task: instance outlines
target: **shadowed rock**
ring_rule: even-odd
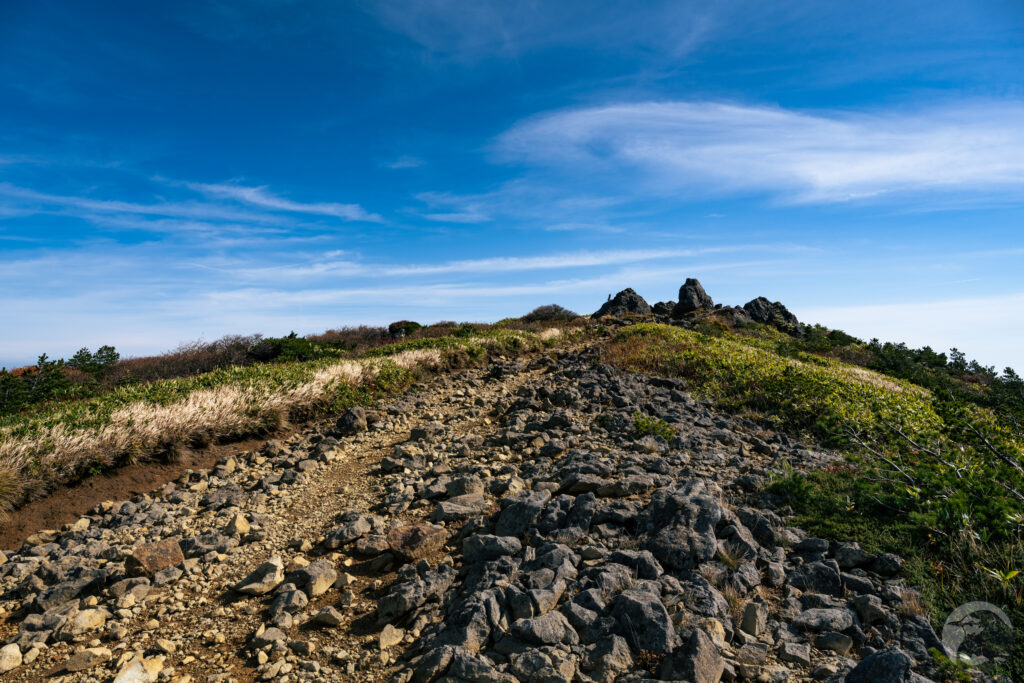
[[[613,317],[623,317],[632,315],[647,316],[653,315],[651,309],[644,299],[631,288],[620,291],[612,300],[606,302],[601,307],[592,317],[596,318],[608,316]]]
[[[680,318],[701,310],[705,310],[713,308],[714,304],[711,298],[705,291],[700,282],[694,278],[688,278],[680,289],[678,302],[672,310],[672,317],[676,318]]]

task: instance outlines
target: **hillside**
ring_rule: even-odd
[[[991,601],[1021,625],[1024,504],[1020,378],[930,351],[869,342],[801,323],[779,303],[756,298],[743,307],[717,307],[696,280],[687,280],[676,301],[649,305],[630,289],[618,294],[588,320],[551,308],[529,320],[459,328],[362,350],[314,344],[317,358],[279,360],[124,386],[26,406],[0,421],[0,465],[14,525],[52,488],[113,475],[128,462],[166,461],[217,442],[217,460],[209,468],[181,471],[131,500],[101,500],[58,530],[39,529],[0,557],[0,669],[8,680],[228,681],[279,680],[511,681],[720,680],[942,681],[1007,671],[1019,679],[1022,659],[1008,631],[961,650],[1002,660],[973,666],[944,650],[943,622],[954,607],[970,601]]]

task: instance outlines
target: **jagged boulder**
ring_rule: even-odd
[[[596,318],[608,316],[613,317],[640,316],[651,316],[652,312],[650,307],[644,299],[631,288],[621,291],[603,305],[592,317]]]
[[[655,304],[652,308],[653,314],[657,316],[669,316],[675,306],[675,302],[671,301],[663,301]]]
[[[672,318],[680,318],[701,310],[708,310],[714,307],[713,301],[696,278],[688,278],[680,289],[678,301],[672,311]]]
[[[796,336],[802,335],[803,328],[797,317],[793,314],[782,304],[778,302],[772,302],[764,297],[759,297],[746,303],[743,308],[753,321],[774,326],[780,330]]]

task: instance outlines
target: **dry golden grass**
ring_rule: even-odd
[[[0,428],[0,516],[25,499],[44,492],[56,484],[72,482],[93,472],[136,461],[172,453],[182,445],[207,443],[269,433],[281,427],[290,416],[309,417],[319,407],[330,406],[341,396],[365,395],[371,390],[399,389],[417,372],[443,370],[461,345],[473,344],[486,349],[502,348],[503,340],[485,337],[457,341],[452,349],[425,348],[410,349],[388,355],[318,364],[316,372],[299,371],[284,384],[274,365],[264,375],[256,368],[243,380],[190,391],[184,398],[164,403],[150,400],[135,400],[114,409],[106,420],[93,420],[93,426],[82,426],[61,417],[34,425],[29,431],[16,422]],[[538,335],[518,331],[505,336],[516,336],[520,344],[532,339],[536,349]],[[558,329],[547,330],[549,340],[558,336]],[[395,384],[395,376],[408,378]]]

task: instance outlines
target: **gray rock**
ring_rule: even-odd
[[[680,289],[678,301],[674,307],[671,314],[673,318],[680,318],[697,311],[711,309],[714,305],[713,301],[704,289],[698,280],[693,278],[688,278]]]
[[[793,625],[799,629],[818,632],[825,631],[842,631],[853,625],[853,615],[848,609],[840,608],[813,608],[804,611],[793,621]]]
[[[499,671],[488,661],[478,656],[474,656],[464,652],[456,652],[452,659],[448,672],[448,677],[458,680],[472,681],[483,683],[517,683],[518,679],[513,675]]]
[[[878,556],[872,564],[871,570],[883,576],[893,576],[899,573],[902,567],[903,561],[899,556],[887,553]]]
[[[263,630],[262,633],[255,634],[250,641],[251,646],[255,649],[259,649],[277,643],[283,643],[287,641],[287,636],[279,629],[271,627]]]
[[[624,565],[636,571],[638,578],[652,580],[658,579],[665,571],[650,551],[621,550],[613,552],[606,561]]]
[[[365,409],[359,406],[354,406],[339,418],[335,426],[335,430],[338,435],[346,436],[367,430],[367,421]]]
[[[268,611],[269,618],[274,621],[284,613],[291,615],[296,614],[306,607],[308,603],[308,599],[305,593],[296,589],[291,590],[285,590],[278,595],[273,602]]]
[[[872,595],[859,595],[853,599],[853,605],[857,612],[861,622],[868,625],[885,622],[889,619],[890,615],[888,611],[883,605],[882,601],[879,597]]]
[[[644,650],[656,653],[668,653],[676,643],[677,637],[671,620],[665,607],[654,593],[630,588],[617,596],[612,604],[611,615],[617,622],[617,630],[636,650]]]
[[[824,651],[832,651],[844,656],[848,654],[853,645],[853,641],[851,637],[845,634],[832,631],[827,631],[816,636],[814,640],[814,644],[817,649]]]
[[[609,317],[626,317],[635,315],[647,317],[653,315],[650,307],[644,299],[630,287],[617,293],[615,297],[604,303],[597,312],[592,315],[593,318]]]
[[[294,584],[310,598],[315,597],[327,592],[338,578],[337,572],[328,560],[322,558],[294,572],[287,577],[288,581]]]
[[[805,666],[810,664],[810,644],[787,641],[783,641],[778,651],[778,659],[783,662],[793,663],[798,665]]]
[[[511,536],[499,536],[480,534],[466,537],[463,541],[463,557],[466,562],[489,561],[502,556],[513,555],[521,551],[522,545],[518,538]]]
[[[208,532],[181,541],[181,549],[185,556],[190,558],[201,557],[211,552],[224,554],[230,549],[239,546],[239,540],[217,532]]]
[[[504,499],[513,501],[502,510],[495,528],[496,534],[500,536],[522,536],[536,521],[551,496],[549,491],[526,491]]]
[[[771,325],[790,334],[799,335],[803,332],[802,327],[796,317],[785,306],[778,302],[772,302],[762,296],[744,304],[743,309],[752,320],[759,323]]]
[[[767,660],[768,652],[768,645],[758,642],[750,642],[743,645],[736,653],[735,657],[736,663],[751,665],[761,665]]]
[[[313,622],[317,624],[332,627],[340,626],[344,620],[343,614],[333,607],[328,606],[323,608],[313,617]]]
[[[571,645],[578,644],[579,640],[578,635],[569,623],[565,616],[559,612],[550,612],[541,616],[518,620],[512,624],[511,629],[512,634],[526,641],[546,645],[552,645],[563,643]]]
[[[742,616],[740,628],[746,633],[755,637],[759,636],[767,627],[768,609],[766,604],[759,602],[751,602],[746,605]]]
[[[717,683],[721,679],[725,666],[716,646],[709,636],[702,629],[693,629],[680,646],[673,651],[663,662],[661,670],[661,678],[665,680],[681,680],[696,683]]]
[[[329,549],[337,549],[354,541],[372,530],[372,526],[369,520],[363,516],[359,516],[333,529],[329,532],[323,545]]]
[[[833,563],[820,561],[801,565],[789,576],[789,582],[795,587],[805,591],[825,594],[833,596],[841,596],[843,587],[841,577],[837,567]]]
[[[848,570],[866,565],[872,559],[871,555],[862,549],[858,543],[841,541],[833,544],[832,550],[832,554],[841,569]]]
[[[283,563],[280,557],[275,556],[252,572],[233,587],[234,591],[250,595],[263,595],[274,589],[284,581]]]
[[[911,669],[913,662],[907,654],[896,648],[889,648],[875,653],[862,660],[846,677],[846,683],[905,683],[911,680],[912,673]]]
[[[0,648],[0,674],[6,673],[16,668],[22,664],[23,658],[20,648],[16,643],[10,643]]]

